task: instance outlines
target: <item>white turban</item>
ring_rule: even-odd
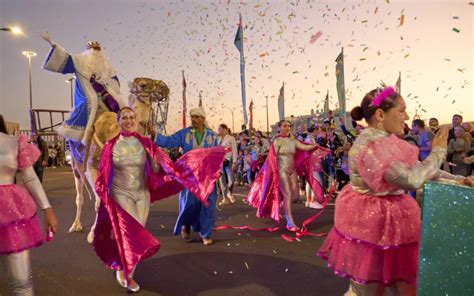
[[[206,118],[206,114],[204,108],[200,107],[195,107],[190,110],[190,116],[199,116],[205,118]]]

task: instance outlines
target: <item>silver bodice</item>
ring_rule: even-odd
[[[145,166],[147,158],[146,151],[138,139],[132,136],[130,137],[125,137],[121,135],[118,139],[113,148],[113,165],[114,175],[112,185],[112,189],[113,195],[118,196],[116,195],[126,196],[136,201],[140,200],[144,198],[148,198],[148,191],[145,182]]]
[[[312,149],[315,145],[305,145],[293,138],[278,137],[274,141],[275,152],[277,153],[278,158],[279,172],[285,172],[291,174],[295,173],[295,169],[294,156],[297,148],[303,150],[307,151]]]

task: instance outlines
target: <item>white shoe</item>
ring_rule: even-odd
[[[229,204],[229,201],[228,200],[224,198],[224,199],[221,200],[218,204],[218,206],[223,206]]]
[[[128,281],[130,282],[129,285],[128,284],[127,289],[129,293],[138,293],[140,291],[140,287],[138,283],[132,279]]]
[[[123,276],[123,272],[121,271],[115,271],[114,274],[115,272],[115,277],[120,286],[124,288],[127,288],[127,282],[124,278]]]
[[[231,193],[229,193],[228,192],[227,197],[231,203],[235,203],[235,199]]]
[[[321,209],[324,207],[321,204],[315,201],[314,201],[310,203],[309,206],[310,208],[315,209]]]
[[[205,246],[212,245],[214,243],[212,238],[202,238],[203,243]]]
[[[309,202],[305,202],[305,207],[309,207],[310,203]]]

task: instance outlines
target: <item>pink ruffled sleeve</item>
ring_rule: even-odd
[[[18,138],[18,148],[19,150],[17,159],[18,161],[18,170],[23,170],[33,165],[38,159],[41,153],[38,148],[34,145],[29,143],[27,137],[24,135],[20,135]]]
[[[356,157],[356,165],[357,171],[372,191],[377,192],[390,191],[400,189],[397,185],[389,183],[384,178],[386,171],[395,163],[396,163],[409,167],[417,163],[419,151],[417,147],[405,141],[400,139],[393,135],[392,136],[379,138],[371,142],[363,149],[359,153]]]

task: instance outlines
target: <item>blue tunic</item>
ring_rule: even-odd
[[[204,206],[188,189],[181,190],[179,197],[179,215],[174,230],[175,235],[180,234],[183,225],[191,227],[193,231],[198,232],[202,238],[207,238],[211,237],[212,231],[215,221],[215,213],[217,194],[216,187],[207,199],[209,203],[208,207]],[[194,134],[195,130],[192,126],[181,130],[170,136],[158,135],[155,141],[155,145],[169,149],[177,147],[181,147],[185,153],[195,148],[206,148],[218,146],[217,137],[215,133],[211,130],[206,128],[204,136],[201,145],[198,145]]]

